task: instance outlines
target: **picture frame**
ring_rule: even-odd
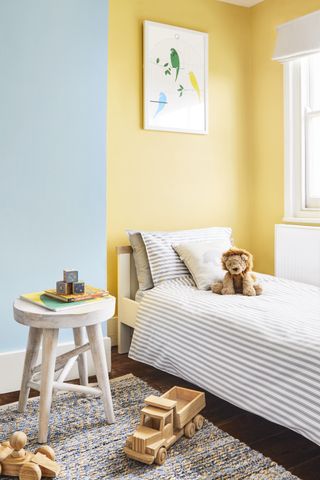
[[[206,33],[175,26],[149,21],[144,21],[143,25],[144,31],[144,40],[143,44],[144,60],[144,130],[157,130],[197,134],[208,134],[208,34]]]

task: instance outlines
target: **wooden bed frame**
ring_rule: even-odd
[[[134,261],[131,246],[121,246],[117,248],[118,268],[117,266],[118,274],[118,352],[121,354],[127,353],[129,350],[134,327],[135,327],[136,317],[139,304],[135,299],[135,295],[138,289],[138,283]]]

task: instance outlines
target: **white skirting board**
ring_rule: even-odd
[[[25,355],[25,350],[16,351],[0,353],[0,394],[19,390],[21,381]],[[111,339],[108,337],[104,337],[104,344],[107,358],[108,370],[111,371]],[[68,343],[59,344],[57,350],[57,356],[62,354],[74,348],[74,344],[70,342]],[[71,370],[66,380],[76,379],[79,378],[77,363],[76,363]],[[88,359],[88,367],[89,375],[94,375],[95,372],[90,350],[87,355]],[[37,364],[41,362],[41,350],[40,350]]]

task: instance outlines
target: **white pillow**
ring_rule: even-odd
[[[231,247],[230,241],[226,239],[216,239],[216,240],[200,242],[190,242],[177,245],[173,245],[173,247],[190,272],[198,289],[203,290],[208,290],[215,281],[222,281],[224,277],[224,273],[221,262],[222,254]]]
[[[153,282],[155,286],[164,281],[191,275],[185,264],[181,261],[178,255],[173,248],[173,245],[189,242],[220,240],[227,242],[228,248],[231,247],[231,229],[227,227],[213,227],[209,228],[169,232],[141,232],[146,249]]]

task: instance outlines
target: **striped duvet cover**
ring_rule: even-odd
[[[129,357],[185,379],[214,394],[240,407],[298,432],[320,445],[320,288],[265,275],[261,275],[259,281],[263,284],[264,292],[260,297],[230,296],[220,296],[207,291],[199,291],[188,277],[165,282],[145,293],[140,305]]]

